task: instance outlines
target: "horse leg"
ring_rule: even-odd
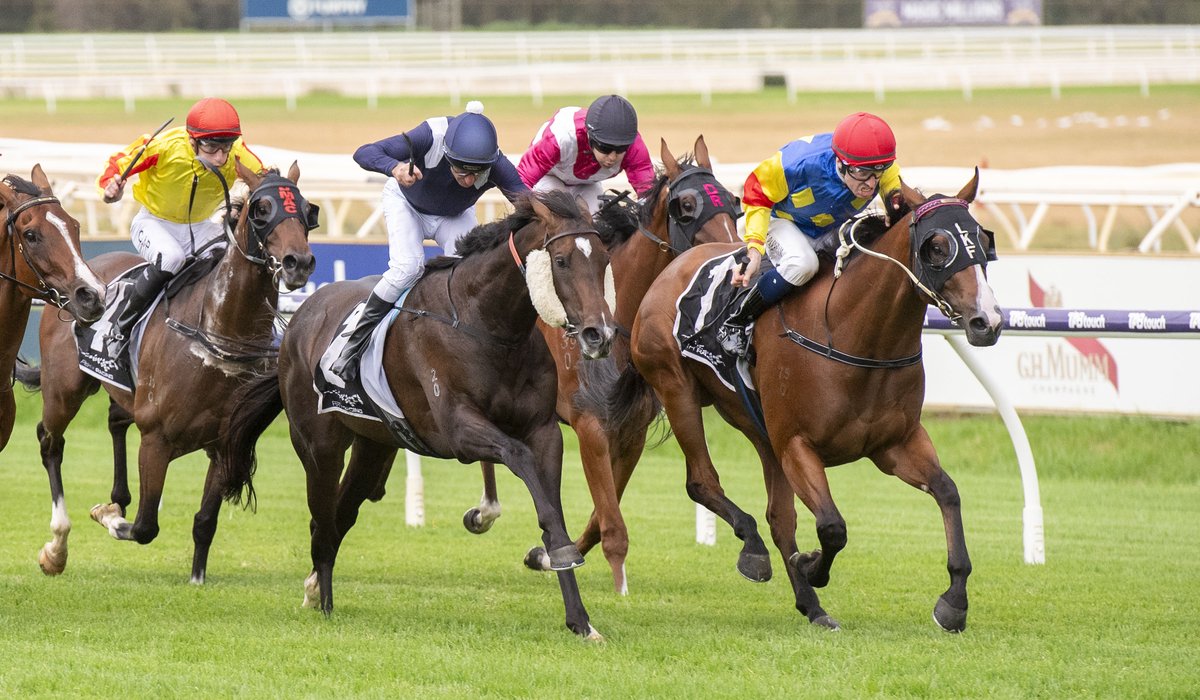
[[[731,526],[734,533],[743,543],[736,569],[747,579],[754,582],[766,582],[772,575],[769,553],[758,531],[755,519],[727,498],[722,488],[705,439],[701,404],[696,400],[697,390],[689,379],[682,374],[683,370],[677,366],[670,379],[656,378],[650,381],[658,390],[675,436],[685,456],[687,474],[686,491],[692,500],[704,506]]]
[[[380,478],[386,478],[387,473],[397,454],[397,448],[378,443],[361,436],[354,439],[348,464],[339,486],[336,510],[336,538],[335,547],[340,548],[341,542],[356,523],[362,503],[379,490]]]
[[[128,485],[127,434],[129,428],[134,422],[133,417],[126,411],[115,400],[110,397],[108,421],[108,425],[113,447],[113,483],[110,496],[111,502],[118,505],[122,516],[126,515],[128,507],[132,500]]]
[[[797,568],[794,558],[798,552],[795,537],[797,523],[794,493],[768,445],[762,445],[755,441],[755,446],[763,463],[764,481],[768,498],[766,516],[773,540],[782,557],[794,593],[796,609],[812,623],[834,630],[840,629],[839,624],[825,612],[820,603],[816,592],[802,571]]]
[[[837,554],[845,547],[847,540],[847,531],[845,522],[832,499],[823,461],[808,445],[802,437],[794,436],[788,443],[783,453],[782,469],[791,487],[799,498],[814,515],[817,534],[821,549],[806,553],[796,552],[789,557],[789,561],[806,579],[811,586],[819,588],[828,584],[831,566]]]
[[[3,451],[10,439],[14,428],[16,411],[15,400],[11,387],[0,388],[0,451]]]
[[[938,598],[933,614],[935,622],[949,632],[960,632],[965,629],[968,607],[967,583],[972,567],[966,547],[959,492],[953,480],[941,467],[933,445],[923,426],[919,426],[905,443],[890,449],[872,460],[882,472],[896,476],[906,483],[931,495],[941,511],[947,543],[947,565],[951,586]]]
[[[328,618],[333,609],[332,573],[341,538],[337,528],[339,478],[343,470],[345,450],[349,447],[349,438],[332,423],[338,419],[322,416],[316,419],[328,427],[323,432],[304,425],[298,420],[290,422],[290,430],[293,446],[305,469],[307,500],[311,518],[310,527],[311,538],[310,549],[313,568],[304,585],[305,591],[302,607],[319,607]],[[314,407],[311,414],[297,412],[296,415],[317,415]]]
[[[218,526],[222,497],[219,476],[220,472],[216,455],[213,451],[209,450],[209,465],[206,475],[200,508],[194,516],[193,531],[194,553],[190,583],[200,585],[205,583],[208,554]]]
[[[148,544],[156,538],[159,532],[158,511],[168,466],[175,455],[171,446],[159,438],[156,432],[143,434],[139,454],[139,502],[135,521],[131,524],[119,513],[116,504],[98,505],[91,509],[92,518],[106,528],[115,539],[136,541],[140,544]]]
[[[475,534],[481,534],[488,531],[501,514],[501,507],[498,501],[498,497],[495,476],[495,466],[493,462],[483,461],[480,464],[484,489],[479,505],[465,512],[463,518],[464,527],[469,531]],[[526,564],[530,565],[529,555],[526,556]]]
[[[70,387],[69,379],[55,375],[63,383],[51,382],[43,384],[43,420],[39,422],[36,429],[43,466],[47,473],[52,499],[51,540],[43,545],[38,555],[39,568],[47,575],[60,575],[65,569],[68,556],[68,540],[71,528],[71,523],[65,501],[65,492],[62,479],[62,465],[65,446],[65,430],[77,413],[88,393],[86,386]],[[81,377],[86,376],[76,369],[75,374]]]

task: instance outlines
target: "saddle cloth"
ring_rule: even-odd
[[[396,401],[388,385],[383,360],[384,343],[388,330],[400,313],[398,309],[392,309],[372,332],[360,359],[358,381],[347,384],[342,378],[330,372],[329,368],[340,355],[366,305],[365,300],[353,307],[340,326],[329,347],[322,355],[314,372],[313,387],[318,396],[318,413],[338,412],[358,418],[383,422],[393,437],[401,447],[425,456],[445,457],[434,452],[413,430]],[[402,307],[407,290],[395,304]]]
[[[749,371],[748,356],[741,357],[725,352],[717,338],[717,329],[740,305],[740,299],[749,292],[748,288],[735,288],[729,284],[733,270],[740,264],[738,259],[741,250],[711,258],[701,265],[677,301],[677,313],[673,333],[680,347],[682,355],[708,366],[728,389],[736,392],[740,383],[750,390],[756,389]],[[769,263],[764,257],[763,264]]]
[[[132,391],[136,384],[138,351],[148,317],[163,299],[163,292],[149,305],[130,331],[128,341],[114,357],[110,355],[105,343],[105,337],[110,328],[109,319],[120,316],[128,301],[125,291],[129,286],[123,282],[149,263],[142,263],[131,268],[115,278],[107,284],[106,297],[110,300],[101,319],[89,326],[73,323],[73,333],[78,349],[80,369],[87,374],[126,391]]]

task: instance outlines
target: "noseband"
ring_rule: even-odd
[[[15,228],[15,220],[20,213],[35,206],[44,205],[59,204],[60,200],[53,196],[40,196],[26,200],[11,210],[7,216],[5,224],[5,234],[8,238],[13,267],[12,273],[0,272],[0,279],[12,281],[20,287],[29,290],[39,297],[45,298],[48,302],[61,309],[69,303],[70,299],[47,283],[43,274],[33,262],[22,244],[18,243]],[[23,282],[16,277],[16,254],[18,250],[37,280],[40,287],[35,287]]]

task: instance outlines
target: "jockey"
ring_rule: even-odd
[[[456,241],[478,224],[474,206],[487,189],[498,187],[510,202],[528,191],[510,160],[498,149],[497,132],[492,122],[482,114],[483,106],[479,101],[469,101],[466,112],[454,117],[433,117],[404,133],[359,147],[353,156],[361,168],[389,176],[382,193],[382,208],[388,232],[389,266],[373,290],[343,350],[329,370],[348,382],[358,377],[358,360],[374,327],[385,316],[406,289],[412,286],[424,271],[425,259],[423,241],[432,237],[449,256],[455,253]]]
[[[655,172],[646,146],[638,131],[638,118],[633,106],[620,95],[606,95],[595,99],[586,110],[579,107],[565,107],[557,111],[550,120],[542,125],[516,166],[524,183],[536,191],[560,190],[583,198],[594,214],[603,190],[601,182],[623,171],[639,197],[645,195],[655,182]]]
[[[758,280],[735,312],[718,331],[718,337],[725,351],[742,356],[748,348],[750,336],[749,324],[769,307],[815,276],[819,262],[812,243],[865,209],[879,193],[886,202],[897,195],[901,186],[899,166],[895,163],[896,139],[890,127],[880,117],[860,111],[843,119],[832,132],[803,137],[784,146],[752,171],[745,183],[742,202],[745,212],[743,233],[749,259],[744,270],[735,269],[730,284],[745,287],[758,270],[764,250],[775,266]]]
[[[195,103],[188,112],[185,126],[172,128],[154,137],[146,135],[111,156],[97,182],[107,204],[121,200],[126,181],[121,174],[135,158],[139,159],[126,176],[139,175],[132,189],[135,200],[143,206],[130,223],[131,239],[140,255],[150,263],[126,283],[118,294],[110,296],[108,310],[95,327],[97,339],[103,337],[108,354],[115,359],[120,355],[135,321],[166,284],[200,250],[213,241],[226,235],[225,218],[212,216],[225,204],[227,188],[237,180],[235,160],[256,173],[264,169],[261,161],[244,143],[238,114],[230,103],[220,98],[205,98]],[[117,297],[129,300],[117,318],[111,318]]]

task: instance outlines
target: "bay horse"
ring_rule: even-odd
[[[751,441],[761,461],[768,498],[766,518],[792,584],[796,608],[814,624],[838,630],[840,624],[823,610],[814,589],[827,585],[833,559],[848,541],[845,522],[832,500],[824,469],[867,457],[882,471],[932,495],[942,514],[947,541],[950,587],[938,598],[933,619],[946,630],[961,631],[967,622],[967,578],[971,571],[955,483],[942,468],[921,419],[925,375],[920,359],[922,327],[927,304],[932,302],[962,327],[971,345],[990,346],[1000,338],[1001,312],[986,278],[986,260],[994,256],[993,241],[967,210],[978,186],[978,171],[953,199],[937,195],[929,199],[904,185],[902,202],[889,227],[876,217],[842,227],[839,257],[846,262],[842,275],[826,260],[815,278],[758,319],[752,335],[757,358],[750,371],[761,398],[761,429],[738,392],[728,389],[707,366],[683,357],[673,331],[679,297],[702,263],[737,250],[735,246],[700,246],[680,257],[652,286],[638,311],[631,340],[634,363],[662,400],[671,427],[685,456],[688,495],[726,521],[744,543],[737,567],[748,579],[767,580],[771,561],[752,517],[726,498],[706,445],[701,407],[709,404]],[[802,554],[797,548],[795,496],[813,512],[820,549]]]
[[[105,286],[82,258],[80,250],[80,224],[62,206],[40,164],[34,164],[30,180],[10,174],[0,181],[0,214],[4,216],[3,242],[0,246],[0,452],[10,440],[15,418],[15,402],[12,392],[14,370],[33,301],[39,299],[70,314],[76,321],[86,324],[96,321],[104,310]],[[47,311],[46,316],[56,315]]]
[[[635,314],[652,282],[676,256],[695,244],[737,242],[737,199],[715,178],[706,144],[702,135],[695,140],[692,157],[676,158],[662,139],[660,153],[663,169],[638,209],[638,234],[610,249],[616,289],[616,320],[620,331],[608,360],[581,362],[575,337],[542,323],[537,324],[555,360],[558,379],[557,413],[576,431],[584,473],[595,508],[575,544],[585,556],[598,542],[612,571],[614,590],[621,595],[629,593],[625,565],[629,544],[628,531],[620,509],[620,500],[645,447],[648,428],[661,409],[651,390],[631,364],[628,341]],[[463,520],[472,532],[484,531],[499,514],[493,477],[484,465],[485,493],[479,508],[469,511]],[[545,571],[550,565],[544,549],[537,546],[526,555],[526,566]]]
[[[193,525],[194,552],[191,583],[204,583],[209,549],[215,534],[223,492],[214,460],[222,419],[230,409],[230,395],[246,374],[273,366],[276,356],[273,339],[280,282],[290,290],[304,286],[316,264],[307,239],[315,212],[295,187],[300,168],[294,162],[286,179],[273,172],[257,174],[237,163],[237,173],[252,190],[222,255],[207,274],[157,305],[145,327],[138,357],[138,385],[132,393],[103,382],[112,403],[110,414],[125,415],[142,434],[138,460],[140,483],[137,517],[132,524],[123,517],[130,498],[123,471],[114,479],[113,502],[92,507],[91,514],[114,538],[148,544],[159,534],[158,509],[169,463],[196,450],[204,450],[210,459],[202,500]],[[44,397],[42,420],[37,427],[42,460],[49,477],[52,499],[52,540],[42,547],[38,559],[42,572],[54,576],[65,570],[70,527],[61,475],[66,430],[86,398],[101,388],[102,382],[81,371],[71,324],[49,313],[42,318],[40,332],[42,363],[39,384]],[[90,261],[101,278],[109,281],[143,260],[133,253],[108,253]],[[120,464],[124,463],[122,434]]]
[[[561,589],[568,629],[586,638],[601,638],[589,622],[572,569],[584,562],[565,528],[560,493],[563,444],[555,413],[553,363],[541,338],[533,333],[538,299],[557,297],[562,318],[587,357],[603,357],[608,351],[616,330],[605,292],[609,255],[592,225],[586,206],[559,191],[519,197],[514,213],[504,219],[477,227],[456,244],[460,258],[433,259],[406,298],[397,320],[387,329],[382,358],[388,388],[427,454],[470,462],[487,461],[506,464],[528,487]],[[341,543],[356,521],[361,504],[383,484],[401,443],[383,423],[335,412],[319,413],[314,383],[315,367],[350,310],[367,297],[377,277],[323,286],[300,306],[283,336],[278,368],[245,385],[236,395],[222,452],[229,485],[251,484],[254,443],[279,412],[286,409],[293,446],[306,471],[313,570],[305,581],[305,606],[318,606],[327,616],[333,609],[332,572]],[[343,474],[346,449],[352,452]]]

